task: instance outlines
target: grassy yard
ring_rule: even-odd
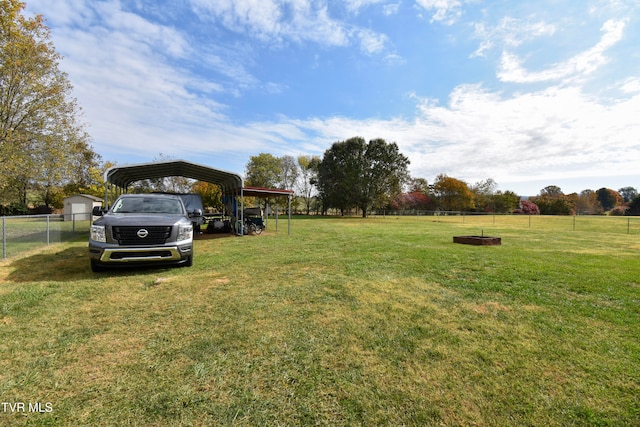
[[[260,236],[199,239],[196,243],[196,256],[193,268],[153,269],[90,273],[86,242],[62,243],[0,262],[0,401],[14,405],[0,405],[0,425],[145,425],[169,426],[340,425],[615,426],[640,424],[640,235],[609,227],[608,218],[595,218],[573,232],[572,224],[529,226],[524,216],[493,223],[490,217],[474,218],[388,217],[363,219],[319,218],[292,220],[292,234],[267,232]],[[481,234],[502,236],[502,246],[482,247],[452,244],[453,235]],[[10,412],[21,401],[27,410]]]

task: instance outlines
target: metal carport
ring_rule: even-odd
[[[104,173],[105,191],[105,203],[109,206],[115,197],[128,191],[128,187],[134,182],[146,179],[152,179],[173,176],[180,176],[219,185],[222,190],[222,194],[234,198],[240,198],[242,208],[239,209],[240,225],[244,223],[243,210],[244,206],[243,196],[260,197],[269,197],[288,196],[288,217],[289,223],[288,230],[290,234],[291,206],[292,190],[284,190],[257,188],[251,187],[244,189],[242,177],[238,174],[182,160],[172,160],[112,167]]]

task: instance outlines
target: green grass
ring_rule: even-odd
[[[612,426],[640,424],[640,272],[638,231],[628,233],[607,217],[581,222],[587,232],[573,231],[572,218],[562,218],[530,228],[525,217],[509,217],[493,223],[491,218],[388,217],[363,219],[317,218],[293,220],[292,234],[268,232],[260,236],[203,239],[196,242],[196,260],[193,268],[155,269],[90,273],[85,242],[63,243],[0,263],[0,395],[3,402],[51,402],[51,413],[0,413],[0,425],[347,425]],[[482,247],[452,244],[453,235],[481,234],[502,236],[502,246]]]

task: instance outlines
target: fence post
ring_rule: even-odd
[[[6,223],[4,215],[2,218],[2,236],[3,254],[3,258],[4,260],[7,256],[6,245],[6,233],[5,231],[6,227]]]
[[[50,217],[48,214],[46,217],[46,230],[47,242],[47,246],[51,245],[50,244]]]
[[[630,234],[630,218],[628,218],[627,234]]]
[[[573,220],[573,231],[577,230],[576,229],[576,215],[574,215]]]

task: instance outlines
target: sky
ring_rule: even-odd
[[[501,190],[529,196],[552,184],[567,194],[587,189],[640,187],[640,1],[632,0],[35,0],[27,0],[26,15],[43,14],[56,51],[63,56],[59,66],[69,77],[94,149],[104,160],[124,164],[149,162],[160,157],[185,160],[244,175],[250,157],[266,152],[276,156],[321,155],[334,143],[357,136],[397,143],[402,153],[410,159],[410,175],[433,182],[440,173],[472,184],[492,178]]]

